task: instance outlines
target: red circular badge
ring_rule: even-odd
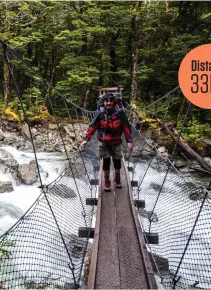
[[[178,78],[180,87],[185,97],[192,103],[200,108],[211,109],[211,44],[206,44],[195,48],[188,53],[185,57],[181,63],[178,74]]]

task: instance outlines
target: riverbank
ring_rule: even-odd
[[[58,125],[54,122],[43,122],[35,123],[31,125],[31,136],[28,126],[24,121],[23,123],[11,119],[7,120],[0,120],[0,146],[4,146],[6,145],[13,146],[17,149],[21,151],[32,152],[32,139],[33,141],[37,152],[64,152],[65,148],[68,152],[73,152],[77,150],[80,143],[83,139],[84,133],[86,131],[87,125],[81,124],[71,124],[65,120],[61,121]]]

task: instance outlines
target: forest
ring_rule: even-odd
[[[47,118],[52,113],[48,100],[49,95],[57,114],[62,118],[66,112],[61,103],[61,94],[68,99],[89,110],[95,110],[99,86],[108,87],[119,85],[124,86],[124,97],[127,101],[136,103],[140,112],[145,105],[159,98],[178,85],[178,68],[185,55],[192,49],[202,44],[211,43],[211,2],[207,1],[66,1],[18,1],[0,1],[0,39],[8,45],[6,51],[10,61],[12,71],[29,117],[32,118],[42,113]],[[21,118],[22,114],[20,104],[12,82],[5,56],[5,51],[2,43],[0,51],[1,56],[0,73],[1,78],[0,95],[0,107],[1,119],[11,115]],[[211,111],[194,107],[191,112],[186,130],[186,139],[191,138],[196,139],[203,135],[207,138],[211,139]],[[174,105],[170,111],[169,119],[174,118],[174,112],[180,110],[183,98],[182,93],[178,91],[174,98]]]

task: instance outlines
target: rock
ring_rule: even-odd
[[[39,152],[43,152],[45,151],[50,152],[54,151],[65,152],[61,137],[59,134],[57,124],[53,123],[49,123],[47,124],[35,124],[31,129],[32,134],[36,149]],[[5,144],[15,146],[18,150],[23,151],[32,152],[33,150],[28,126],[25,122],[20,128],[20,123],[13,124],[9,131],[4,131],[4,124],[0,124],[0,144],[5,145]],[[65,142],[67,151],[77,151],[78,146],[81,142],[84,135],[80,132],[86,130],[88,125],[74,123],[74,129],[72,124],[66,122],[59,124],[64,142]],[[13,130],[18,132],[12,133]]]
[[[37,129],[34,127],[30,129],[32,130],[31,131],[34,136],[37,132]]]
[[[5,139],[4,140],[5,144],[14,146],[14,143],[16,147],[17,145],[18,144],[23,143],[23,139],[19,137],[15,134],[13,133],[5,132],[4,135]]]
[[[150,183],[150,188],[152,188],[156,191],[159,191],[161,189],[161,185],[157,183],[153,182]]]
[[[38,177],[36,164],[34,160],[32,161],[30,161],[29,164],[23,164],[19,166],[18,171],[18,175],[21,181],[26,184],[29,185],[30,185],[36,182]]]
[[[182,173],[188,173],[196,171],[195,170],[190,168],[184,167],[185,168],[181,168],[179,171]]]
[[[211,158],[209,157],[204,157],[204,159],[208,164],[209,162],[210,167],[211,165]]]
[[[44,136],[41,136],[40,134],[36,136],[35,141],[36,139],[36,144],[42,144],[44,141]]]
[[[156,222],[154,223],[158,222],[158,217],[156,213],[151,211],[147,211],[144,209],[139,209],[139,212],[141,216],[147,218],[149,221]]]
[[[78,259],[83,258],[83,256],[87,246],[87,242],[86,239],[81,238],[73,234],[70,234],[67,239],[67,246],[69,253],[70,251],[71,257]]]
[[[64,184],[57,184],[55,185],[49,189],[49,193],[55,195],[59,196],[63,198],[72,198],[77,197],[77,196],[74,190],[68,186]]]
[[[69,165],[69,163],[67,160],[65,163],[64,161],[62,168],[63,170],[66,169],[65,174],[65,175],[69,177],[73,177],[73,173],[75,178],[81,179],[86,175],[86,171],[83,165],[83,164],[80,163],[76,161],[74,162],[71,161],[71,163],[72,171]]]
[[[177,168],[181,168],[187,166],[187,161],[180,159],[181,160],[177,160],[174,162],[174,166]]]
[[[5,182],[0,181],[0,193],[9,192],[13,191],[14,189],[11,182],[9,181],[3,181]]]
[[[65,128],[64,129],[69,136],[71,134],[74,133],[74,129],[72,125],[67,125],[63,127]],[[74,135],[75,137],[75,134]]]
[[[51,123],[49,123],[48,126],[49,130],[58,130],[57,124]]]
[[[152,265],[154,273],[157,273],[159,268],[159,274],[160,274],[164,275],[168,273],[169,273],[169,264],[168,259],[160,256],[156,254],[152,253],[149,252],[150,258]]]
[[[26,139],[30,139],[30,134],[29,129],[27,123],[23,123],[22,128],[22,132],[24,136]]]
[[[200,188],[192,189],[190,193],[189,192],[189,197],[190,199],[195,201],[200,200],[204,198],[206,192],[205,191],[201,186]]]
[[[46,147],[48,148],[44,147],[43,146],[42,151],[39,152],[45,152],[43,151],[50,153],[55,152],[54,148],[50,147]]]
[[[49,132],[48,134],[48,138],[49,142],[56,140],[58,137],[58,136],[57,132]]]
[[[159,147],[158,150],[159,153],[163,153],[166,152],[166,148],[163,146],[161,147]]]
[[[75,139],[76,137],[75,133],[71,132],[69,132],[68,135],[70,138]]]
[[[0,141],[3,141],[5,138],[5,136],[1,128],[0,131]]]
[[[0,166],[1,170],[4,174],[8,174],[11,175],[12,179],[14,180],[17,185],[18,181],[18,163],[14,158],[12,154],[5,150],[1,148],[0,149]]]
[[[20,131],[20,129],[19,122],[12,119],[8,119],[4,121],[2,121],[3,123],[3,127],[4,131],[15,132]]]

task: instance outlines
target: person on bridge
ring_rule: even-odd
[[[97,129],[98,130],[99,150],[99,157],[103,159],[103,166],[105,183],[104,190],[109,191],[111,190],[110,173],[110,168],[111,158],[112,156],[114,166],[115,174],[114,182],[115,182],[117,188],[122,188],[121,182],[120,175],[122,152],[122,134],[124,133],[130,151],[132,149],[132,145],[133,139],[131,133],[131,127],[123,109],[119,108],[119,107],[115,101],[115,95],[112,93],[108,93],[103,96],[104,106],[104,111],[100,110],[92,121],[86,134],[84,140],[81,144],[81,146],[86,145],[93,135]]]

